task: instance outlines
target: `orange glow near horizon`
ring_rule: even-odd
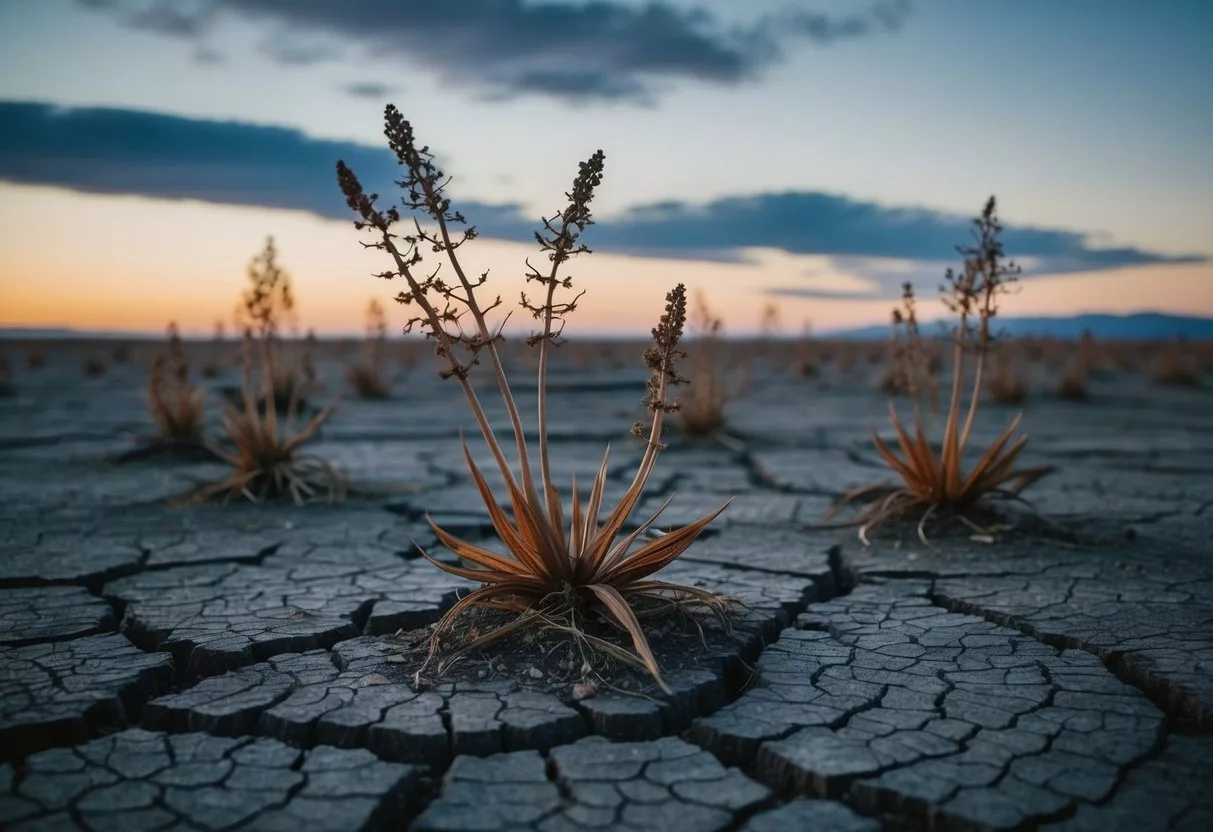
[[[399,289],[370,275],[384,268],[382,252],[363,250],[350,222],[320,219],[304,213],[119,196],[86,195],[46,188],[0,185],[0,326],[159,333],[172,320],[188,335],[209,335],[219,319],[229,328],[245,281],[245,268],[268,234],[274,235],[283,267],[292,275],[302,329],[314,328],[319,335],[362,332],[365,308],[372,296],[386,302]],[[727,332],[753,332],[768,301],[777,301],[784,332],[799,332],[806,321],[818,332],[884,322],[892,303],[886,300],[771,298],[761,290],[774,287],[810,287],[833,291],[862,289],[862,280],[831,268],[829,258],[792,256],[781,252],[753,251],[755,263],[735,264],[633,257],[600,253],[575,259],[570,270],[580,287],[589,290],[570,329],[570,335],[646,334],[660,312],[664,292],[677,281],[705,294],[714,310],[724,318]],[[1066,315],[1090,312],[1122,314],[1145,310],[1191,315],[1213,315],[1213,266],[1205,264],[1148,267],[1024,280],[1019,293],[1005,300],[1004,316]],[[508,301],[523,288],[524,258],[536,259],[535,246],[482,239],[468,245],[463,263],[470,273],[491,268],[491,287]],[[522,332],[531,322],[515,315],[511,332]],[[391,308],[393,325],[403,324],[404,311]],[[919,287],[923,298],[933,297],[933,287]],[[935,316],[925,303],[924,320]]]

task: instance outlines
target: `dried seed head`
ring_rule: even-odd
[[[686,352],[677,348],[685,328],[687,317],[686,287],[680,282],[667,293],[665,310],[656,327],[652,329],[653,342],[644,355],[644,361],[652,371],[644,403],[650,411],[675,412],[679,406],[677,402],[667,403],[663,392],[665,387],[684,383],[688,380],[679,374],[676,361],[686,357]]]

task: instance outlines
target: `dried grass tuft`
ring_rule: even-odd
[[[987,390],[990,400],[994,403],[1002,405],[1022,405],[1027,401],[1028,385],[1022,372],[1015,364],[1014,360],[1007,349],[1004,348],[998,351],[995,364],[995,370],[990,379]]]
[[[107,372],[107,365],[100,359],[94,356],[85,359],[83,366],[84,374],[90,378],[97,378],[103,375]]]
[[[527,342],[536,354],[538,466],[533,468],[523,424],[502,361],[500,325],[492,326],[487,317],[501,302],[483,305],[475,292],[488,278],[466,274],[457,249],[475,237],[475,228],[457,229],[466,222],[444,194],[446,178],[427,148],[416,144],[411,124],[390,104],[385,111],[385,134],[403,169],[404,206],[422,215],[407,231],[397,227],[402,217],[395,206],[381,212],[343,161],[337,164],[338,183],[357,219],[355,226],[374,235],[370,246],[389,254],[393,267],[379,276],[388,279],[402,278],[406,285],[396,300],[416,311],[405,329],[419,328],[433,344],[442,376],[458,383],[504,482],[511,511],[507,515],[464,444],[466,462],[505,552],[499,553],[459,538],[430,521],[440,542],[464,561],[458,566],[428,558],[438,568],[479,585],[449,609],[432,631],[428,664],[443,655],[437,670],[472,649],[486,646],[505,635],[556,621],[579,641],[645,668],[665,688],[660,672],[633,602],[659,600],[677,607],[706,607],[724,616],[728,601],[706,590],[659,581],[651,576],[681,555],[723,508],[651,541],[642,536],[660,519],[661,509],[624,534],[664,444],[660,443],[665,417],[679,409],[669,398],[670,387],[684,381],[677,368],[686,313],[685,288],[680,284],[671,290],[644,361],[652,372],[644,402],[653,417],[647,427],[638,422],[633,432],[645,440],[645,451],[631,485],[602,522],[609,456],[605,455],[584,504],[574,481],[569,515],[551,477],[548,435],[547,372],[552,348],[559,346],[565,321],[584,293],[570,294],[573,280],[559,271],[572,257],[588,251],[579,238],[591,221],[590,203],[603,175],[604,156],[600,150],[581,164],[564,209],[544,221],[534,237],[549,265],[543,271],[527,263],[526,281],[538,285],[535,299],[523,294],[519,305],[540,323]],[[494,377],[513,434],[517,468],[511,465],[469,378],[473,366],[485,362]],[[510,624],[456,643],[454,623],[473,606],[516,613]],[[582,625],[590,617],[603,619],[631,637],[632,652],[591,636]],[[450,282],[439,278],[437,269],[422,266],[424,251],[438,254],[449,266]]]
[[[347,379],[359,397],[365,399],[384,399],[389,397],[391,392],[391,383],[384,369],[384,355],[386,336],[386,317],[383,307],[376,299],[372,299],[368,307],[366,327],[367,331],[363,359],[347,366]]]
[[[205,390],[191,384],[189,377],[189,363],[176,323],[170,323],[167,329],[167,353],[156,357],[150,371],[148,394],[149,409],[158,432],[158,439],[164,443],[200,443],[203,437],[205,409]]]
[[[1167,345],[1164,350],[1153,373],[1153,381],[1158,385],[1173,387],[1193,387],[1199,385],[1199,377],[1185,349],[1186,345],[1178,340]]]
[[[719,435],[726,423],[724,407],[733,394],[724,383],[720,345],[723,321],[713,313],[703,293],[698,293],[687,326],[695,337],[688,346],[690,372],[687,394],[680,399],[679,417],[683,434],[692,438],[707,438]]]
[[[1027,436],[1014,437],[1022,415],[1018,415],[966,473],[963,463],[977,414],[986,362],[993,339],[991,323],[997,312],[997,300],[1015,280],[1019,270],[1012,262],[1004,265],[993,196],[975,223],[976,245],[957,247],[965,259],[961,274],[949,269],[945,276],[944,302],[958,318],[953,335],[952,387],[940,452],[929,442],[916,395],[913,429],[906,429],[891,401],[890,412],[900,454],[876,434],[872,434],[878,453],[902,481],[899,485],[876,484],[845,494],[826,517],[857,500],[865,503],[856,516],[861,541],[868,543],[867,532],[880,523],[921,510],[917,534],[926,543],[925,523],[933,516],[958,520],[979,529],[966,515],[991,497],[1018,498],[1021,492],[1050,471],[1049,467],[1017,468],[1018,457],[1027,444]],[[913,390],[924,373],[915,370],[920,360],[912,286],[904,286],[903,307],[894,313],[894,326],[914,333],[898,344],[904,349],[902,360],[907,366],[906,376]],[[967,414],[963,414],[965,356],[976,354],[975,374],[967,406]]]
[[[15,396],[17,390],[11,365],[6,353],[0,353],[0,398],[6,398]]]

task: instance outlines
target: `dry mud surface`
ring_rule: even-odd
[[[416,685],[395,633],[432,624],[463,587],[418,557],[417,546],[437,549],[424,514],[469,539],[491,537],[459,449],[459,431],[475,428],[456,393],[424,368],[398,380],[393,399],[368,402],[347,395],[314,449],[349,475],[352,496],[339,507],[172,506],[170,501],[224,470],[206,461],[114,460],[150,431],[142,364],[113,365],[99,378],[84,378],[78,348],[60,347],[41,369],[17,372],[17,396],[0,400],[0,829],[790,830],[977,829],[1208,830],[1213,822],[1213,517],[1213,391],[1159,391],[1131,374],[1095,381],[1091,403],[1031,399],[1023,423],[1033,436],[1023,462],[1058,466],[1028,496],[1067,536],[1007,534],[990,543],[956,531],[925,547],[910,528],[880,535],[865,550],[852,532],[814,527],[834,499],[849,488],[886,477],[867,435],[886,426],[885,403],[865,371],[808,380],[760,364],[751,367],[749,388],[728,407],[728,442],[692,443],[672,436],[640,513],[678,491],[667,523],[683,523],[735,496],[732,506],[664,577],[724,591],[746,602],[731,634],[669,677],[669,696],[602,687],[588,699],[532,676],[483,671]],[[589,482],[606,442],[613,442],[607,503],[623,491],[641,450],[627,434],[644,391],[641,371],[558,367],[553,371],[553,456],[560,483]],[[992,438],[1014,412],[993,406],[982,412],[980,441]],[[320,364],[331,395],[339,389],[342,360],[330,354]],[[213,420],[221,388],[237,378],[230,362],[210,384]]]

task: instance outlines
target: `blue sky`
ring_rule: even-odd
[[[302,280],[320,298],[340,297],[339,287],[309,264],[364,274],[369,270],[342,215],[328,159],[341,154],[371,183],[385,182],[392,169],[379,133],[384,102],[397,104],[456,177],[452,191],[486,233],[487,254],[512,258],[497,268],[519,273],[529,226],[558,207],[578,162],[600,147],[607,152],[607,177],[596,201],[600,226],[587,233],[623,292],[648,286],[657,275],[702,273],[701,288],[738,316],[733,329],[752,327],[756,306],[773,297],[788,305],[787,320],[878,321],[898,283],[909,275],[931,290],[986,196],[998,195],[1010,252],[1029,267],[1018,309],[1039,313],[1158,308],[1213,313],[1213,94],[1213,4],[1204,0],[966,0],[771,2],[566,2],[369,0],[0,0],[0,214],[8,231],[0,231],[0,305],[28,310],[7,323],[49,322],[102,326],[53,292],[71,293],[71,277],[34,291],[27,279],[31,264],[70,276],[78,255],[50,252],[26,206],[65,212],[113,247],[101,270],[114,293],[147,298],[147,270],[163,260],[164,247],[138,232],[141,221],[200,224],[198,261],[227,275],[214,281],[211,318],[227,314],[255,239],[275,231],[291,241]],[[364,282],[345,310],[317,327],[357,329],[356,312],[377,286]],[[595,328],[643,329],[624,311],[601,313]]]

